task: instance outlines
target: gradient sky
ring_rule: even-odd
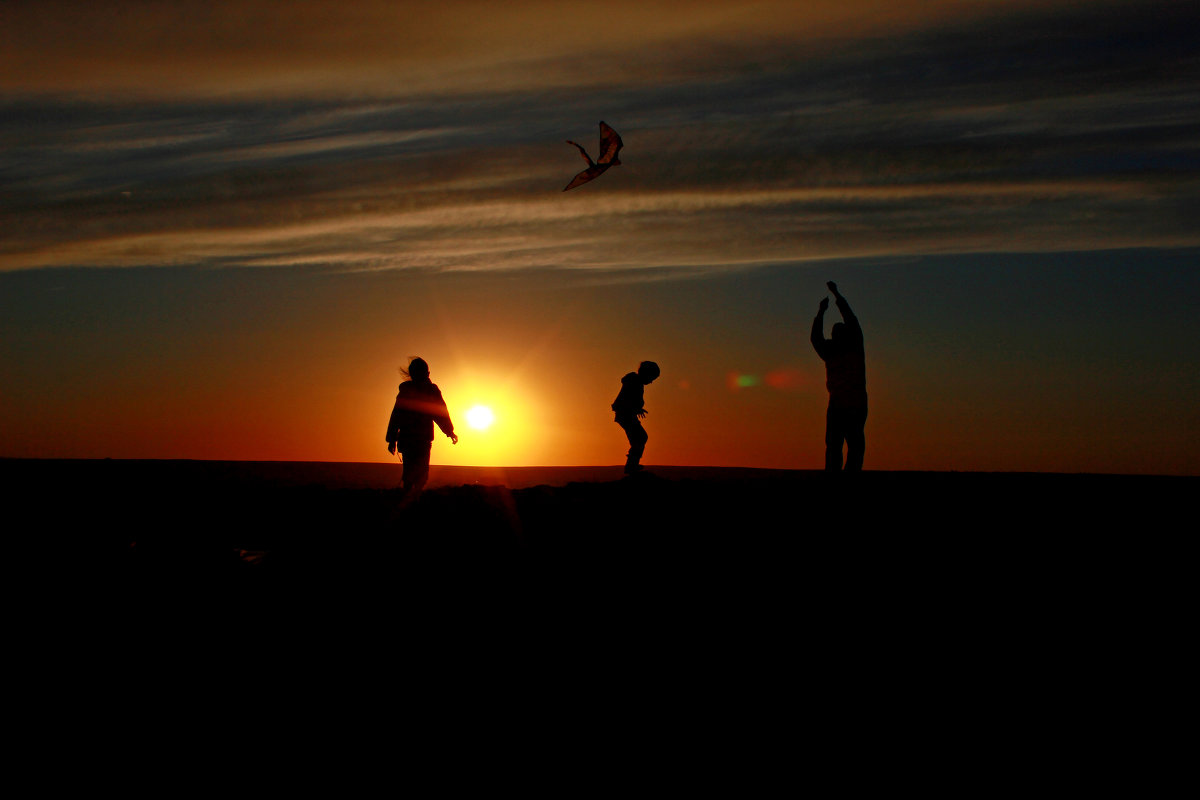
[[[1200,53],[1196,2],[1022,2],[1015,0],[740,2],[258,2],[238,2],[4,2],[0,12],[0,456],[388,461],[382,432],[408,356],[425,357],[463,436],[457,447],[438,435],[435,463],[518,465],[619,464],[627,445],[608,408],[625,373],[654,358],[664,375],[647,389],[647,463],[819,468],[823,462],[824,370],[807,337],[826,280],[835,279],[864,324],[868,364],[867,468],[1200,474]],[[569,194],[560,190],[583,165],[569,138],[594,151],[601,118],[623,135],[622,165]],[[462,415],[475,402],[493,406],[499,419],[486,433],[469,430]]]

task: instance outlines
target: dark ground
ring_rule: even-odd
[[[396,489],[370,488],[370,480],[309,482],[300,465],[270,465],[278,474],[266,481],[267,466],[214,462],[0,460],[0,477],[10,496],[9,546],[43,553],[42,565],[103,582],[200,580],[227,581],[240,588],[283,584],[363,589],[461,582],[468,591],[477,580],[522,586],[562,582],[574,587],[598,580],[609,594],[624,581],[654,593],[708,597],[826,589],[850,602],[864,595],[976,592],[981,584],[996,590],[995,602],[1019,601],[1027,588],[1080,587],[1115,579],[1142,582],[1189,538],[1190,499],[1200,478],[1137,476],[873,472],[834,481],[817,472],[680,470],[629,479],[509,488],[477,485],[442,486],[407,504]]]
[[[688,779],[742,790],[772,772],[807,786],[818,773],[843,785],[1027,786],[1047,765],[1074,774],[1110,775],[1107,752],[1124,764],[1143,738],[1154,759],[1179,747],[1153,735],[1177,700],[1192,620],[1194,478],[1005,474],[879,473],[835,482],[809,472],[661,470],[666,476],[521,488],[463,485],[433,489],[406,508],[399,493],[357,480],[312,485],[308,468],[277,464],[269,480],[254,466],[208,462],[0,461],[7,501],[8,651],[13,691],[36,701],[35,729],[56,729],[67,718],[126,719],[136,708],[149,733],[208,718],[251,752],[289,730],[324,749],[346,731],[355,753],[373,752],[403,732],[435,756],[458,752],[466,736],[483,736],[487,748],[518,747],[513,725],[531,723],[539,729],[538,752],[604,775],[613,763],[666,765]],[[1141,786],[1143,769],[1126,776]]]

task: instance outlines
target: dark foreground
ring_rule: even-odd
[[[850,602],[864,594],[971,591],[982,583],[997,589],[997,602],[1020,598],[1025,588],[1104,583],[1112,570],[1133,581],[1177,550],[1185,529],[1167,521],[1190,518],[1189,497],[1200,485],[1196,478],[1074,475],[870,472],[834,481],[816,472],[662,469],[660,474],[621,480],[614,469],[607,480],[531,486],[444,485],[410,502],[397,490],[372,486],[372,465],[324,465],[326,472],[303,472],[303,465],[255,465],[211,462],[60,461],[3,460],[0,477],[16,502],[9,507],[12,545],[41,551],[43,565],[102,582],[209,579],[247,586],[272,583],[362,589],[461,582],[467,590],[479,580],[519,584],[603,582],[606,594],[619,595],[622,582],[663,593],[795,592],[822,587]]]
[[[366,731],[365,753],[393,742],[376,724],[417,732],[435,752],[481,729],[490,749],[513,744],[512,720],[533,721],[543,730],[537,754],[606,754],[583,771],[605,774],[613,749],[739,792],[776,770],[788,780],[875,781],[875,785],[1022,786],[1046,766],[1113,777],[1096,754],[1158,725],[1145,710],[1173,707],[1190,630],[1192,478],[983,474],[866,473],[855,480],[830,481],[819,473],[661,470],[661,476],[522,487],[447,485],[406,506],[400,494],[359,476],[314,484],[310,467],[202,463],[0,461],[8,497],[9,653],[25,668],[21,691],[37,686],[46,726],[101,701],[104,719],[126,719],[136,707],[170,721],[215,715],[225,729],[253,738],[249,753],[266,742],[263,731],[320,731],[321,748],[333,731]]]

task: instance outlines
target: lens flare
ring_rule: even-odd
[[[755,375],[735,372],[730,372],[727,376],[727,382],[730,389],[735,392],[741,389],[754,387],[760,385],[761,381],[759,377]]]
[[[767,373],[765,380],[766,385],[774,389],[785,391],[791,391],[801,389],[805,382],[805,376],[799,369],[788,367],[783,367]]]

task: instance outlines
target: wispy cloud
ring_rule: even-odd
[[[143,266],[182,264],[202,266],[276,266],[320,264],[343,269],[431,269],[446,270],[555,268],[570,269],[659,269],[683,265],[734,266],[880,254],[1112,248],[1154,241],[1175,246],[1200,244],[1200,234],[1161,215],[1175,200],[1140,180],[1055,180],[1000,184],[959,183],[703,192],[611,192],[580,202],[564,202],[559,196],[472,201],[467,193],[425,206],[352,213],[347,210],[291,223],[264,217],[241,226],[208,226],[88,237],[0,255],[0,263],[11,269],[56,265]]]
[[[352,4],[313,0],[294,0],[283,6],[271,0],[243,0],[234,6],[195,0],[112,0],[103,4],[41,0],[4,3],[0,39],[0,92],[98,93],[163,99],[180,97],[343,96],[346,91],[384,95],[494,90],[519,84],[532,89],[663,79],[722,69],[704,51],[744,50],[768,36],[812,48],[824,41],[899,35],[929,25],[1046,5],[1046,0],[930,0],[917,5],[884,0],[757,0],[732,5],[724,0],[615,0],[606,3],[521,0],[499,9],[485,0],[360,0]]]
[[[9,87],[0,139],[0,270],[77,266],[225,265],[266,266],[325,264],[336,269],[694,268],[883,254],[1194,245],[1200,198],[1200,69],[1181,21],[1200,16],[1186,4],[1100,4],[1081,11],[1066,3],[1035,14],[1026,7],[946,2],[894,16],[893,36],[852,26],[848,10],[889,4],[824,4],[832,22],[789,11],[773,30],[749,13],[731,17],[726,3],[704,4],[690,18],[669,2],[627,41],[606,28],[585,43],[563,45],[569,12],[527,3],[494,31],[472,19],[473,4],[452,4],[421,19],[446,41],[414,45],[411,68],[479,46],[498,63],[537,65],[555,81],[507,82],[503,91],[469,95],[461,83],[424,96],[399,86],[392,97],[371,93],[352,99],[285,98],[277,86],[257,100],[106,101],[31,94],[39,86]],[[565,138],[589,142],[602,115],[625,136],[624,165],[594,184],[566,195],[559,191],[580,164]],[[129,5],[146,13],[130,58],[155,58],[150,34],[181,35],[167,23],[183,6]],[[222,47],[237,59],[260,51],[257,39],[229,51],[234,22],[217,13],[183,62]],[[561,76],[650,40],[675,42],[608,71],[611,85]],[[344,19],[311,60],[354,60]],[[553,18],[530,27],[551,39],[516,56],[500,34],[530,44],[517,23],[539,14]],[[301,3],[294,33],[301,48],[322,5]],[[355,13],[393,18],[395,4],[367,5]],[[264,74],[292,64],[287,54],[263,64]],[[831,48],[824,37],[854,38],[854,48]],[[25,44],[2,58],[33,58]],[[31,25],[27,7],[20,7],[16,27]],[[359,48],[371,53],[376,29]],[[251,3],[248,19],[268,12]]]

